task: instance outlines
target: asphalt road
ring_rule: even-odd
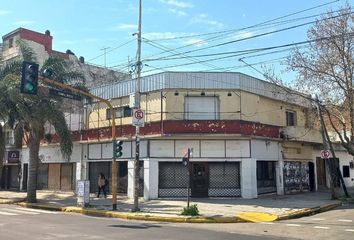
[[[284,221],[263,223],[248,223],[226,224],[219,225],[211,224],[194,225],[194,228],[216,231],[243,234],[264,237],[279,237],[282,239],[294,239],[317,240],[349,240],[354,239],[354,205],[343,207],[341,207],[331,211],[303,218]]]
[[[23,208],[13,205],[0,205],[0,239],[13,240],[18,240],[22,239],[31,240],[53,240],[62,239],[69,240],[73,239],[78,240],[85,239],[103,239],[107,240],[112,239],[142,239],[146,240],[167,239],[191,239],[195,240],[226,239],[240,239],[244,240],[259,239],[342,239],[353,239],[354,233],[354,208],[344,208],[306,218],[272,223],[248,223],[226,224],[183,224],[161,223],[134,221],[127,221],[118,219],[100,218],[86,216],[77,214],[54,212]]]

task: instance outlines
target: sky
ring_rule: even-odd
[[[307,39],[307,31],[311,26],[314,20],[327,11],[335,11],[345,4],[345,0],[299,0],[295,1],[285,0],[148,0],[142,0],[142,75],[148,75],[164,71],[207,71],[240,72],[264,79],[264,69],[270,68],[285,81],[291,81],[296,77],[296,73],[292,73],[287,70],[284,60],[291,50],[287,48],[283,51],[249,52],[256,49],[304,41]],[[21,0],[2,0],[0,6],[0,32],[1,36],[21,27],[44,33],[46,30],[50,30],[53,40],[53,49],[64,52],[69,49],[78,56],[84,56],[87,62],[127,72],[134,71],[134,64],[136,60],[137,44],[136,37],[138,18],[138,0]],[[348,0],[349,5],[353,6],[354,0]]]

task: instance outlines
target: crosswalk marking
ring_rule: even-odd
[[[353,222],[353,220],[343,219],[338,219],[339,222]]]
[[[0,211],[0,215],[13,216],[17,215],[19,214],[13,213],[12,213]]]
[[[345,229],[345,231],[350,232],[354,232],[354,229]]]
[[[25,210],[13,209],[6,209],[6,211],[17,213],[23,214],[36,215],[40,213],[35,212],[31,212],[24,209]]]
[[[0,208],[0,215],[9,216],[26,215],[37,215],[42,213],[51,214],[58,214],[59,212],[50,211],[46,210],[37,209],[25,208],[18,207],[14,208]]]
[[[329,227],[321,226],[314,226],[315,229],[329,229]]]
[[[309,220],[318,221],[322,221],[326,219],[323,218],[313,218]]]
[[[286,226],[293,227],[299,227],[302,225],[298,224],[286,224]]]
[[[22,210],[26,209],[25,211],[35,212],[40,213],[47,213],[54,214],[58,214],[58,212],[45,210],[38,209],[26,208],[14,208],[18,210]]]

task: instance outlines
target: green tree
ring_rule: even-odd
[[[15,141],[17,146],[21,146],[24,139],[29,149],[29,160],[27,190],[27,201],[32,203],[37,201],[36,195],[37,181],[37,171],[39,159],[39,153],[40,143],[44,136],[44,127],[46,123],[50,123],[54,128],[60,140],[60,147],[63,158],[69,160],[72,152],[73,145],[70,131],[67,125],[63,111],[63,99],[57,97],[49,96],[48,91],[46,87],[39,87],[37,95],[28,95],[19,93],[19,88],[21,73],[21,64],[22,60],[36,62],[36,57],[32,50],[23,42],[18,42],[22,53],[22,59],[12,61],[3,63],[0,69],[0,90],[3,94],[0,98],[0,106],[1,118],[7,125],[15,130]],[[73,84],[78,85],[84,83],[83,75],[76,71],[70,70],[68,62],[62,58],[56,57],[49,57],[44,63],[41,70],[46,69],[51,69],[52,73],[51,78],[62,83]],[[0,145],[0,150],[4,147]]]

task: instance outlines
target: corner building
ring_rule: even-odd
[[[141,107],[145,112],[145,126],[140,129],[141,136],[140,153],[141,166],[140,177],[140,194],[149,199],[168,197],[184,197],[188,194],[193,197],[232,197],[255,198],[261,194],[284,194],[314,190],[317,188],[316,169],[316,159],[313,155],[313,149],[321,140],[319,132],[309,128],[311,119],[309,115],[310,103],[296,93],[273,84],[241,73],[199,72],[165,72],[141,78]],[[112,99],[114,114],[103,104],[95,103],[87,107],[87,129],[84,138],[87,144],[87,157],[85,161],[89,180],[96,182],[97,172],[103,171],[109,175],[112,155],[111,130],[111,119],[115,116],[117,138],[123,140],[123,155],[119,160],[119,174],[118,179],[121,192],[127,192],[129,197],[133,197],[133,162],[135,154],[135,128],[132,124],[132,110],[129,105],[131,96],[135,89],[135,79],[90,89],[92,93],[106,99]],[[188,170],[182,163],[182,159],[189,147],[193,149]],[[190,185],[190,193],[187,192],[188,181]]]

